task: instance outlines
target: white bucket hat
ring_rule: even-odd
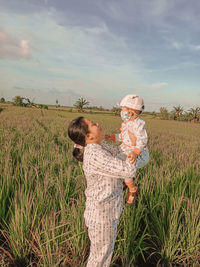
[[[142,111],[144,108],[144,102],[142,98],[143,97],[141,97],[137,95],[131,94],[133,95],[127,95],[121,100],[120,105],[121,106],[122,106]]]

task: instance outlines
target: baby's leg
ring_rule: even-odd
[[[127,179],[127,177],[124,181],[124,186],[123,190],[125,190],[127,186],[129,189],[128,195],[126,201],[127,204],[133,204],[136,198],[138,192],[138,188],[135,185],[134,180],[133,178]],[[123,160],[126,160],[127,159],[127,155],[121,151],[122,152],[118,154],[117,157]],[[132,164],[133,169],[135,170],[135,175],[133,176],[136,176],[136,164]]]
[[[138,187],[136,186],[135,185],[133,178],[132,180],[128,182],[126,180],[125,183],[129,189],[128,195],[126,199],[126,203],[128,204],[132,204],[134,203],[136,198],[138,194]]]

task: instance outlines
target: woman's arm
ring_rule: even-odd
[[[89,161],[89,168],[90,168],[89,172],[91,172],[95,174],[106,176],[112,178],[130,179],[130,178],[134,177],[136,173],[136,169],[135,165],[130,164],[128,160],[128,159],[125,161],[113,156],[113,155],[102,147],[98,149],[93,151],[92,150]]]
[[[118,146],[114,146],[110,144],[109,144],[103,140],[102,143],[102,147],[108,151],[114,156],[116,156],[120,151],[119,152],[119,147]]]

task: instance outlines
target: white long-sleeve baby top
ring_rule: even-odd
[[[136,119],[124,122],[122,122],[120,130],[122,132],[119,134],[115,134],[115,141],[118,141],[122,142],[121,146],[120,146],[122,151],[127,155],[128,154],[132,151],[133,151],[137,154],[140,155],[143,150],[147,147],[148,138],[145,125],[145,121],[141,120],[138,116]],[[129,131],[135,135],[136,137],[136,146],[133,146],[131,140],[129,136]]]

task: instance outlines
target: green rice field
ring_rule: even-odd
[[[74,118],[82,115],[99,123],[106,133],[119,133],[121,118],[109,112],[96,113],[92,112],[82,113],[70,112],[66,109],[61,109],[52,108],[45,110],[4,105],[3,110],[0,114],[0,266],[39,266],[54,267],[58,266],[77,267],[86,266],[89,249],[89,241],[83,217],[85,199],[84,192],[86,184],[81,165],[72,156],[73,144],[67,136],[67,128],[70,121]],[[136,183],[140,185],[140,193],[137,203],[133,206],[125,205],[121,217],[111,266],[129,267],[156,266],[164,267],[173,266],[200,266],[200,124],[196,123],[161,120],[150,115],[141,115],[145,121],[149,139],[150,160],[147,166],[137,172]]]

